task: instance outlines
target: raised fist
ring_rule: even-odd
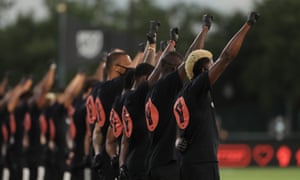
[[[160,27],[160,22],[155,20],[151,20],[150,23],[150,28],[149,33],[153,33],[153,34],[158,32],[158,28]]]
[[[252,25],[256,23],[260,16],[259,14],[255,12],[251,12],[248,16],[247,23],[250,25]]]
[[[207,26],[208,28],[209,29],[210,29],[212,21],[213,21],[213,16],[208,14],[204,14],[206,15],[203,15],[203,20],[202,18],[203,24],[203,26]]]
[[[147,40],[148,40],[150,44],[152,44],[156,43],[156,33],[154,32],[148,32],[147,35]]]
[[[179,35],[179,30],[176,26],[175,28],[171,28],[170,31],[170,40],[172,40],[176,42],[178,41]]]

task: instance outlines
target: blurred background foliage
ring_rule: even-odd
[[[299,109],[300,89],[300,79],[299,72],[300,62],[298,52],[300,48],[300,10],[300,1],[296,0],[265,0],[254,5],[254,10],[262,14],[259,22],[250,31],[237,58],[229,67],[213,88],[217,112],[222,119],[224,127],[230,131],[264,132],[268,130],[268,123],[275,116],[282,115],[288,120],[290,134],[296,134],[300,129],[300,113]],[[158,42],[169,38],[169,28],[177,26],[180,30],[180,38],[176,49],[183,54],[193,40],[197,32],[201,30],[202,15],[208,13],[214,15],[214,21],[206,43],[206,48],[212,51],[216,60],[228,41],[245,21],[247,14],[240,12],[235,12],[230,15],[224,15],[212,10],[195,4],[191,5],[176,2],[167,8],[160,7],[150,0],[129,1],[127,9],[118,7],[115,3],[109,0],[95,0],[92,5],[83,0],[64,2],[68,5],[66,13],[88,23],[105,28],[113,32],[129,32],[141,39],[146,40],[146,34],[149,28],[149,21],[153,19],[159,20],[161,24],[158,35]],[[9,76],[9,83],[12,87],[24,76],[33,75],[37,80],[46,70],[49,63],[58,59],[58,21],[57,5],[62,0],[45,0],[50,14],[48,18],[41,21],[34,21],[32,14],[20,15],[15,23],[0,27],[0,77]],[[2,0],[0,2],[1,18],[5,18],[5,11],[9,11],[11,5]],[[89,74],[94,72],[97,62],[91,62],[86,64]],[[128,52],[133,58],[138,49],[132,49]]]

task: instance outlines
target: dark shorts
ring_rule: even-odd
[[[176,161],[173,162],[168,164],[169,165],[161,166],[157,167],[150,170],[149,179],[150,180],[178,180],[180,179],[179,172],[179,167]]]
[[[101,168],[99,168],[96,172],[97,175],[99,180],[115,180],[115,179],[118,175],[118,169],[114,169],[112,168],[110,160],[107,154],[105,153],[103,156]]]
[[[197,164],[185,164],[181,165],[180,170],[180,176],[181,180],[220,180],[219,174],[219,170],[218,163],[201,163]]]

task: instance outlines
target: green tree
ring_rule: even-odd
[[[257,94],[259,97],[260,101],[264,107],[275,107],[281,104],[285,109],[284,114],[290,119],[292,119],[292,113],[299,101],[300,95],[300,82],[299,69],[300,62],[298,54],[300,37],[299,26],[300,28],[300,12],[298,8],[300,5],[300,1],[294,0],[280,0],[275,2],[270,0],[265,0],[262,4],[257,4],[257,11],[261,13],[262,17],[255,30],[256,37],[251,38],[252,42],[251,47],[254,49],[249,49],[247,65],[243,75],[244,81],[244,85],[248,91]]]
[[[24,76],[31,75],[36,75],[38,79],[40,74],[46,71],[48,67],[45,65],[55,58],[55,48],[56,44],[55,39],[56,30],[51,19],[38,23],[34,22],[32,16],[19,16],[16,23],[7,26],[1,29],[0,34],[0,55],[0,71],[2,74],[9,71],[10,77],[10,82],[16,83],[18,81]]]

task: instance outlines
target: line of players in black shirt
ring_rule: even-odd
[[[127,53],[119,49],[115,49],[106,55],[105,61],[100,61],[97,73],[92,78],[79,71],[64,90],[54,93],[50,93],[54,80],[56,65],[52,64],[42,80],[31,91],[32,78],[28,77],[11,89],[5,92],[6,78],[1,84],[0,90],[1,98],[0,104],[1,132],[0,136],[1,150],[0,160],[2,179],[16,180],[21,179],[39,180],[48,179],[66,179],[79,180],[88,179],[119,180],[202,179],[219,180],[219,173],[217,157],[218,135],[214,114],[214,108],[213,101],[210,95],[211,87],[233,59],[237,56],[247,32],[257,20],[260,15],[251,12],[245,23],[226,45],[218,59],[213,63],[211,52],[204,50],[204,43],[212,22],[212,16],[204,14],[201,30],[183,56],[178,53],[175,48],[179,37],[177,28],[171,28],[169,40],[161,43],[161,47],[157,52],[156,39],[160,23],[156,21],[151,21],[146,43],[132,61]]]

